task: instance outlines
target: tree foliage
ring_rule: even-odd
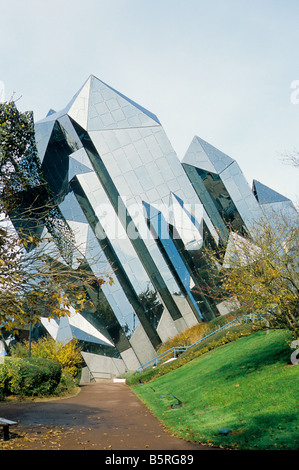
[[[238,302],[244,314],[252,313],[266,315],[268,326],[286,328],[292,331],[293,335],[297,338],[299,331],[299,231],[298,216],[290,220],[282,214],[274,221],[264,217],[256,222],[254,234],[249,238],[245,238],[235,233],[231,233],[230,239],[225,250],[209,251],[205,253],[210,276],[203,277],[202,285],[197,287],[199,290],[207,292],[217,300],[230,299]]]
[[[71,305],[77,310],[81,310],[88,299],[85,291],[88,286],[99,288],[107,280],[112,282],[110,273],[103,273],[103,277],[95,277],[81,252],[81,248],[76,245],[74,234],[64,219],[44,179],[36,149],[32,113],[20,113],[13,102],[0,104],[0,326],[10,330],[38,321],[41,315],[52,317],[58,317],[69,314],[69,309]]]
[[[39,338],[38,341],[33,341],[31,345],[30,344],[32,358],[42,358],[54,361],[60,364],[63,372],[68,374],[71,376],[76,376],[79,370],[79,366],[84,362],[81,353],[81,349],[79,346],[78,340],[74,339],[65,344],[62,342],[56,341],[49,336],[44,336],[46,337]],[[24,358],[28,357],[29,344],[28,340],[17,344],[11,349],[12,357]]]

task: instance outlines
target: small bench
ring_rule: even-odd
[[[19,424],[17,422],[8,420],[3,418],[0,418],[0,426],[2,426],[3,430],[3,435],[4,441],[10,440],[9,439],[9,426],[15,425]]]

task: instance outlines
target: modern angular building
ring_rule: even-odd
[[[198,137],[194,138],[182,162],[178,158],[156,116],[95,77],[91,75],[64,110],[58,112],[50,111],[46,118],[36,123],[36,141],[43,172],[63,216],[74,235],[77,245],[95,276],[100,276],[105,272],[111,272],[114,282],[88,292],[92,305],[79,314],[72,311],[70,317],[57,320],[42,319],[43,326],[53,337],[66,342],[75,336],[82,342],[84,358],[91,378],[110,378],[128,370],[135,370],[142,364],[155,357],[158,346],[164,341],[198,322],[207,321],[222,313],[222,305],[198,293],[198,271],[201,261],[201,251],[207,242],[226,247],[233,231],[246,235],[253,229],[254,222],[266,209],[282,205],[293,211],[292,202],[256,181],[250,188],[236,162]]]

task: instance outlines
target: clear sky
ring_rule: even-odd
[[[0,0],[0,82],[4,84],[6,101],[14,94],[20,110],[33,110],[36,121],[43,118],[50,108],[60,110],[68,103],[91,73],[157,115],[181,160],[195,134],[237,160],[250,186],[255,179],[296,201],[299,197],[299,170],[285,164],[282,160],[283,154],[299,150],[299,0],[26,0]],[[291,88],[293,83],[298,90]]]

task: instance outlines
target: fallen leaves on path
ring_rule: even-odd
[[[37,431],[36,429],[29,429],[25,431],[20,431],[10,432],[10,439],[7,441],[1,440],[1,433],[0,436],[0,450],[23,450],[35,448],[36,449],[37,447],[41,449],[51,448],[53,449],[61,447],[61,440],[72,434],[85,434],[85,432],[79,431],[72,428],[59,428],[51,426],[40,426]],[[31,446],[33,442],[35,445]]]

